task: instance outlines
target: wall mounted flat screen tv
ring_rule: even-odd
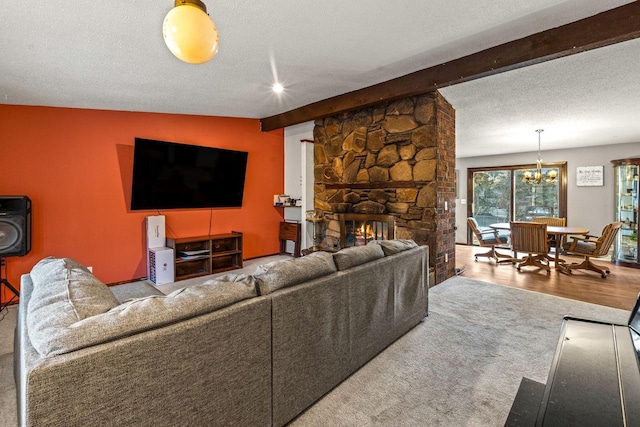
[[[131,202],[131,210],[187,209],[192,208],[237,207],[242,206],[248,153],[247,152],[153,140],[140,138],[135,138]]]

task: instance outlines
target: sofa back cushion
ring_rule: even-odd
[[[403,239],[395,239],[391,240],[384,240],[376,241],[381,246],[385,256],[393,255],[394,254],[414,248],[418,246],[415,241],[411,240]]]
[[[266,295],[278,289],[289,287],[336,272],[337,270],[331,254],[326,252],[315,252],[301,258],[294,258],[282,261],[276,261],[266,264],[258,266],[253,275],[256,280],[259,291],[261,295]]]
[[[357,246],[343,249],[333,254],[333,258],[337,268],[339,271],[348,269],[352,267],[378,259],[383,258],[385,255],[380,244],[370,243],[365,246]]]
[[[30,273],[34,286],[34,291],[42,305],[52,305],[63,306],[78,320],[104,312],[119,304],[118,301],[108,287],[100,281],[85,267],[74,260],[67,258],[61,258],[47,257],[37,263]]]
[[[153,295],[148,297],[131,299],[104,312],[65,324],[56,321],[48,322],[50,326],[42,327],[46,322],[29,322],[29,336],[34,347],[43,356],[58,355],[156,328],[207,313],[257,295],[254,280],[249,276],[232,274],[209,280],[201,284],[177,290],[168,295]],[[39,316],[37,311],[31,313],[31,308],[36,304],[40,305],[34,291],[29,304],[30,317]]]
[[[112,292],[83,266],[70,259],[49,257],[42,260],[35,265],[30,274],[33,284],[33,289],[27,312],[27,322],[30,339],[34,347],[39,351],[46,347],[49,339],[79,321],[106,312],[120,304]]]

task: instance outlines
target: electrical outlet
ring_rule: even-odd
[[[448,262],[448,253],[445,253],[445,263]]]
[[[88,266],[87,268],[89,271],[89,272],[93,273],[93,268],[92,266]]]

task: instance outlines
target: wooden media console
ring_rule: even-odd
[[[205,236],[178,238],[167,238],[167,246],[174,249],[175,259],[175,281],[241,268],[243,264],[243,233],[233,231],[230,233]]]

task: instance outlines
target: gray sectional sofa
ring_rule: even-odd
[[[317,252],[307,256],[259,266],[253,275],[228,275],[164,295],[157,291],[143,297],[119,300],[111,289],[98,281],[86,268],[68,259],[47,258],[38,263],[30,273],[22,277],[18,324],[15,336],[15,371],[18,399],[18,414],[21,426],[77,426],[100,425],[135,426],[183,425],[196,426],[283,426],[427,316],[428,290],[428,247],[418,247],[413,241],[389,240],[331,253]]]

